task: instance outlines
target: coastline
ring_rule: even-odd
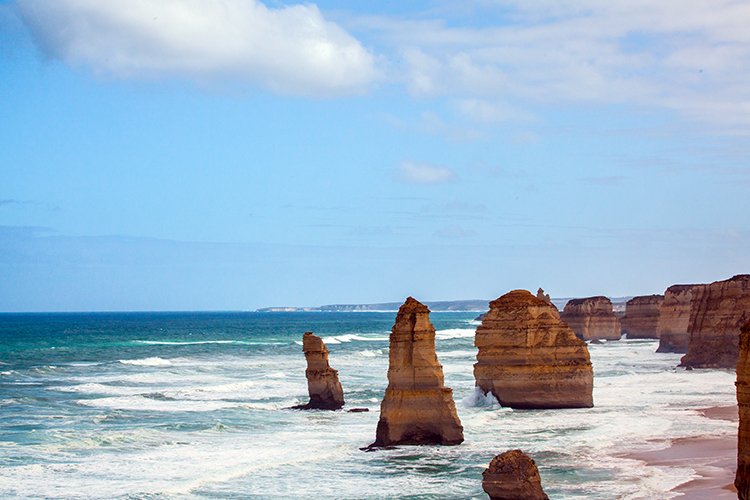
[[[736,490],[733,484],[736,471],[737,449],[737,435],[708,437],[696,436],[676,439],[665,449],[628,454],[623,457],[644,462],[649,466],[662,467],[689,467],[696,471],[697,477],[674,487],[671,491],[679,494],[678,498],[699,500],[707,498],[720,499],[736,499]],[[738,421],[738,406],[718,406],[701,409],[697,411],[707,419]]]

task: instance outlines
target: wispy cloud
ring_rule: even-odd
[[[185,2],[181,0],[128,0],[122,1],[80,0],[18,0],[20,15],[31,29],[38,43],[48,56],[61,59],[71,64],[87,66],[98,72],[123,78],[183,77],[203,82],[233,80],[254,82],[277,92],[298,95],[335,95],[363,92],[376,78],[375,57],[340,26],[326,19],[314,4],[294,5],[270,9],[257,0],[206,0]]]
[[[447,167],[405,161],[400,164],[397,170],[397,178],[404,182],[416,184],[429,185],[439,184],[456,181],[457,177],[454,171]]]
[[[750,134],[750,87],[745,84],[750,78],[750,31],[746,28],[750,13],[750,4],[741,0],[698,0],[654,3],[645,0],[573,1],[474,0],[461,5],[477,14],[471,18],[498,19],[497,23],[476,27],[456,19],[446,23],[444,15],[438,12],[411,19],[380,17],[359,18],[357,28],[372,32],[393,50],[398,69],[397,76],[413,95],[423,97],[445,96],[455,99],[461,112],[475,119],[494,122],[521,119],[536,106],[561,105],[573,103],[603,103],[637,105],[673,110],[689,121],[712,125],[712,131],[728,134]]]

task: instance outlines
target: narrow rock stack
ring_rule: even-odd
[[[310,399],[309,403],[292,407],[296,409],[312,409],[335,410],[340,409],[344,404],[343,390],[338,378],[338,372],[330,367],[328,359],[328,351],[322,339],[311,332],[306,332],[303,336],[303,349],[307,363],[306,374]]]
[[[660,295],[636,296],[628,301],[627,300],[625,315],[621,320],[622,330],[626,334],[629,339],[635,338],[654,339],[658,338],[658,332],[659,310],[664,300],[664,296]]]
[[[701,284],[690,284],[688,285],[672,285],[665,291],[663,303],[660,307],[657,331],[660,342],[657,352],[666,353],[687,353],[689,341],[688,327],[690,320],[690,312],[694,293],[706,286]]]
[[[452,389],[445,387],[442,368],[438,361],[435,350],[435,329],[429,318],[429,308],[409,296],[399,310],[390,337],[388,385],[381,407],[381,412],[376,433],[376,441],[369,447],[380,447],[394,445],[414,445],[431,444],[454,445],[463,442],[463,428],[458,417],[452,395]]]
[[[736,387],[739,412],[738,455],[736,478],[734,483],[740,500],[750,500],[750,321],[741,330],[739,342],[739,357],[736,369]]]
[[[612,303],[607,297],[600,296],[570,300],[565,306],[560,318],[567,323],[579,338],[586,340],[598,339],[619,340],[621,335],[621,327],[619,321],[614,313]]]
[[[520,450],[511,450],[494,457],[489,466],[483,473],[482,487],[492,500],[548,500],[548,496],[544,492],[541,485],[541,478],[534,460]]]
[[[750,275],[738,275],[727,280],[714,282],[694,291],[688,329],[690,337],[687,354],[681,360],[681,366],[697,368],[733,368],[737,365],[740,328],[750,320]]]
[[[477,362],[474,366],[475,383],[485,394],[491,392],[502,406],[526,409],[592,407],[593,372],[586,343],[577,337],[571,329],[559,319],[557,308],[524,290],[514,290],[490,303],[490,309],[476,332],[475,345],[478,349]]]

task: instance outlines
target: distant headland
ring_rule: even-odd
[[[284,306],[259,308],[255,312],[371,312],[378,311],[391,312],[398,311],[401,302],[388,302],[386,303],[360,304],[335,304],[306,307]],[[473,299],[471,300],[436,301],[424,302],[432,312],[484,312],[488,310],[490,299]],[[624,310],[625,304],[631,297],[609,297],[615,310]],[[561,310],[572,297],[552,298],[551,302]]]

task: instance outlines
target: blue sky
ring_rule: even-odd
[[[0,311],[248,309],[265,306],[394,301],[411,294],[425,300],[493,298],[513,288],[545,288],[554,296],[658,294],[671,284],[723,279],[750,268],[750,220],[746,193],[750,182],[750,33],[750,6],[740,1],[694,0],[690,2],[477,0],[462,2],[260,2],[252,0],[61,0],[0,2]]]

